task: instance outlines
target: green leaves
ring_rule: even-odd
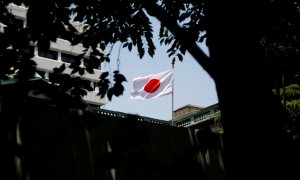
[[[123,48],[128,47],[128,50],[131,51],[132,49],[132,45],[134,44],[126,42],[123,46]]]
[[[110,81],[108,79],[104,78],[105,79],[100,79],[100,80],[97,85],[99,87],[99,91],[97,95],[100,95],[102,99],[104,97],[105,97],[106,94],[109,88]]]
[[[171,34],[169,32],[165,27],[161,26],[159,35],[160,39],[160,44],[163,45],[169,46],[168,51],[167,49],[168,57],[172,58],[172,62],[173,64],[176,60],[183,61],[184,55],[186,51],[186,50],[183,45],[181,45],[179,41]]]
[[[100,77],[100,79],[104,79],[108,77],[109,73],[107,72],[103,72]]]
[[[119,74],[119,71],[114,71],[114,79],[115,83],[114,83],[113,87],[111,87],[108,91],[107,96],[110,101],[112,100],[112,95],[114,95],[118,97],[119,96],[123,94],[124,90],[124,88],[122,84],[125,81],[127,81],[125,77],[121,74]]]
[[[64,71],[66,67],[64,63],[58,68],[57,67],[53,69],[54,73],[63,73],[63,71]]]
[[[291,84],[285,87],[280,89],[280,96],[285,96],[285,99],[288,101],[292,101],[296,99],[300,99],[300,86],[297,84]]]
[[[123,43],[123,48],[127,48],[130,52],[134,48],[136,48],[139,58],[143,58],[147,53],[150,57],[154,57],[156,48],[153,39],[153,28],[149,16],[145,11],[156,13],[147,8],[138,0],[134,0],[130,1],[126,0],[122,1],[116,0],[103,0],[99,1],[74,1],[71,7],[71,1],[33,1],[25,1],[29,8],[27,16],[27,24],[26,31],[23,31],[26,38],[11,38],[4,40],[7,36],[1,39],[0,47],[5,43],[6,48],[11,44],[21,44],[15,39],[26,39],[25,45],[32,41],[37,43],[39,49],[49,49],[51,41],[55,42],[57,37],[70,41],[71,45],[75,45],[82,44],[85,49],[82,54],[78,55],[68,68],[72,69],[71,74],[76,74],[83,75],[86,73],[92,73],[100,66],[102,62],[111,62],[109,55],[102,54],[106,49],[107,45],[112,45],[118,42]],[[201,8],[198,2],[190,1],[168,1],[161,1],[160,6],[172,17],[177,18],[180,25],[186,24],[186,29],[192,26],[193,34],[197,34],[200,28],[199,21],[190,18],[193,17],[201,18]],[[171,33],[165,28],[161,28],[160,35],[161,44],[169,46],[168,53],[170,59],[182,61],[184,59],[185,49]],[[127,79],[118,72],[114,72],[113,78],[115,82],[109,91],[110,83],[108,73],[103,73],[100,78],[101,94],[109,92],[110,99],[114,95],[118,96],[122,94],[122,83]],[[10,65],[6,66],[1,64],[1,77],[6,75],[14,66]],[[65,65],[54,69],[54,74],[62,74],[66,67]],[[75,18],[71,20],[85,23],[79,26],[75,23],[69,23],[70,17]],[[6,19],[1,16],[1,21],[10,22],[12,19]],[[18,29],[14,29],[12,35],[18,33]],[[25,67],[33,67],[29,62]],[[191,19],[190,23],[184,22]],[[11,29],[12,26],[8,26],[7,29]],[[22,2],[17,0],[16,4]],[[73,90],[82,94],[83,92]],[[99,48],[103,51],[99,53]],[[64,84],[69,82],[60,82]]]
[[[137,48],[139,55],[140,58],[142,59],[145,53],[145,51],[143,47],[143,44],[141,39],[137,39]]]
[[[125,81],[127,81],[124,75],[121,74],[120,75],[118,71],[114,71],[114,81],[117,83],[121,83]]]
[[[99,83],[97,84],[99,88],[99,92],[98,95],[100,95],[102,99],[106,94],[110,101],[112,100],[112,96],[114,95],[118,97],[119,96],[123,94],[124,90],[124,88],[122,84],[125,81],[127,81],[124,75],[120,74],[119,71],[114,71],[114,79],[113,79],[115,82],[113,86],[109,88],[110,81],[107,79],[109,75],[108,71],[101,74]]]

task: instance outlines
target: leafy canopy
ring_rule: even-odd
[[[1,0],[0,5],[0,20],[1,24],[0,43],[0,79],[6,79],[12,77],[23,80],[33,77],[35,72],[35,63],[30,59],[33,55],[28,51],[28,47],[35,42],[40,49],[48,49],[51,41],[61,38],[68,40],[75,45],[81,42],[86,49],[69,67],[73,69],[72,73],[93,73],[93,69],[98,67],[101,63],[110,61],[110,54],[103,53],[116,43],[121,42],[130,52],[133,48],[137,48],[139,57],[143,58],[146,52],[153,58],[156,48],[153,42],[153,29],[149,16],[155,16],[161,23],[159,36],[161,44],[169,47],[167,52],[172,61],[178,60],[182,61],[187,50],[189,51],[209,74],[213,75],[214,71],[212,61],[202,53],[197,44],[205,40],[209,41],[209,36],[206,32],[209,25],[206,18],[209,1],[181,0],[168,0],[144,1],[138,0],[67,0],[61,1],[57,0]],[[299,0],[281,0],[279,1],[262,1],[261,5],[265,7],[266,14],[265,19],[265,27],[261,27],[261,48],[272,63],[283,62],[287,64],[294,64],[299,57]],[[102,74],[98,84],[100,90],[99,94],[102,98],[107,94],[110,100],[113,95],[117,96],[121,95],[124,89],[121,83],[127,80],[120,72],[114,71],[114,85],[110,81],[108,72]],[[63,90],[72,91],[74,95],[82,96],[92,88],[87,85],[79,86],[80,80],[63,73],[65,67],[63,66],[54,71],[57,82],[57,87]],[[17,23],[7,7],[10,3],[27,6],[28,10],[26,27],[21,26]],[[84,24],[84,31],[80,32],[71,25],[70,20],[78,21]],[[84,67],[79,66],[83,60]],[[287,66],[291,69],[296,66]],[[293,68],[293,72],[299,71]]]

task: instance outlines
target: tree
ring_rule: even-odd
[[[292,158],[282,158],[288,147],[284,125],[287,119],[287,115],[280,103],[280,100],[272,92],[274,82],[279,82],[278,78],[274,79],[269,69],[272,68],[270,62],[278,64],[274,67],[281,67],[281,64],[276,63],[279,57],[276,53],[280,49],[281,54],[287,57],[285,63],[295,62],[299,56],[299,25],[297,21],[299,17],[299,0],[261,1],[208,1],[204,0],[199,2],[191,0],[179,1],[164,0],[156,1],[124,0],[100,0],[80,1],[76,0],[56,1],[23,1],[25,5],[29,6],[28,17],[28,27],[24,29],[16,27],[11,20],[11,16],[4,7],[10,2],[20,4],[22,1],[16,0],[15,1],[1,1],[1,22],[6,25],[5,30],[1,37],[0,55],[1,59],[1,78],[5,78],[18,68],[18,79],[31,78],[34,65],[24,50],[30,41],[37,42],[38,46],[47,48],[50,41],[55,41],[56,37],[63,36],[74,44],[82,42],[85,47],[93,50],[90,57],[85,59],[91,65],[82,70],[91,71],[93,64],[109,61],[109,57],[97,52],[96,47],[104,49],[108,45],[120,41],[124,47],[130,50],[136,46],[141,59],[147,51],[150,56],[154,56],[155,48],[152,41],[152,28],[146,12],[160,20],[162,25],[160,35],[162,44],[170,45],[168,52],[171,59],[175,60],[182,60],[187,49],[195,59],[211,76],[215,80],[224,127],[225,165],[228,179],[260,178],[281,177],[287,179],[292,167],[287,165]],[[107,94],[109,98],[122,94],[122,82],[126,79],[119,72],[115,72],[115,84],[110,87],[106,72],[101,78],[99,84],[101,95]],[[69,15],[74,15],[76,20],[83,22],[89,25],[84,33],[78,34],[69,22]],[[205,56],[197,44],[205,39],[210,51],[210,57]],[[74,71],[82,71],[76,63],[72,64]],[[60,82],[65,89],[72,89],[74,83],[66,87]],[[274,68],[274,73],[278,74],[280,68]],[[59,76],[63,68],[56,71]],[[83,56],[79,56],[78,61],[82,60]],[[52,27],[58,31],[51,31]],[[273,162],[275,156],[277,164]]]
[[[288,123],[287,125],[289,129],[289,134],[292,141],[300,142],[299,141],[299,132],[300,112],[300,89],[299,84],[290,84],[290,85],[280,88],[279,94],[282,99],[282,103],[285,108],[288,112],[289,125]]]

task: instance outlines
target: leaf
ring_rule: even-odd
[[[83,87],[85,87],[83,88],[89,91],[93,91],[94,90],[93,87],[92,87],[90,82],[88,80],[87,83],[85,83]]]
[[[105,50],[105,46],[106,47],[104,43],[100,43],[100,48],[103,50]]]
[[[164,43],[165,39],[161,39],[160,41],[160,45],[162,45]]]
[[[45,38],[42,38],[38,40],[37,45],[39,49],[44,50],[48,50],[50,47],[50,40]]]
[[[174,55],[176,51],[171,51],[173,52],[169,53],[168,57],[170,57]]]
[[[139,51],[139,55],[140,59],[142,59],[145,53],[144,47],[143,49],[142,47]]]
[[[62,73],[65,69],[66,67],[64,62],[59,68],[55,68],[53,69],[54,73]]]
[[[123,94],[124,90],[124,88],[122,84],[120,83],[115,83],[113,89],[113,91],[114,95],[118,97],[119,96]]]
[[[124,75],[120,74],[115,74],[114,77],[114,81],[118,83],[122,83],[123,81],[127,81]]]
[[[159,32],[159,37],[162,38],[164,34],[164,28],[161,24]]]
[[[182,46],[181,45],[179,49],[180,51],[183,55],[184,55],[186,51],[186,49]]]
[[[85,70],[84,68],[79,68],[79,74],[82,76],[84,74]]]
[[[112,100],[113,90],[113,88],[109,89],[107,92],[107,96],[110,102]]]
[[[207,34],[204,35],[199,38],[199,42],[203,43],[201,42],[203,42],[206,37],[207,39]]]
[[[188,13],[183,13],[179,16],[178,20],[181,22],[186,19],[189,15]]]
[[[181,61],[183,60],[183,56],[182,55],[178,53],[177,56],[180,62]]]
[[[107,57],[104,57],[104,60],[109,63],[110,61],[110,60],[109,56],[105,56]]]
[[[87,95],[87,91],[84,89],[80,88],[79,91],[80,96],[84,96]]]
[[[79,71],[79,67],[74,67],[72,71],[71,70],[71,74],[75,74],[76,73]]]
[[[69,66],[69,68],[73,69],[78,68],[79,68],[80,62],[79,64],[75,61],[76,62],[72,62]]]
[[[103,98],[108,90],[110,81],[108,79],[104,79],[102,80],[97,84],[99,88],[99,93],[96,95],[101,95],[101,98]]]
[[[145,53],[145,49],[144,51],[142,40],[139,38],[137,41],[137,47],[140,59],[142,59]]]
[[[125,43],[123,46],[123,48],[127,47],[128,45],[128,43]]]
[[[87,66],[86,69],[87,72],[91,74],[94,74],[94,68],[91,66]]]
[[[173,57],[172,61],[172,65],[176,64],[175,63],[175,57]]]
[[[174,39],[174,38],[175,37],[172,36],[168,37],[165,41],[166,46],[167,45],[171,43]]]
[[[148,53],[153,59],[153,57],[155,53],[154,49],[155,51],[155,48],[149,47],[148,49]]]
[[[104,72],[100,75],[100,79],[105,79],[109,74],[109,72]]]
[[[134,44],[130,43],[128,45],[128,50],[131,51],[132,49],[132,45]]]
[[[86,24],[82,27],[83,32],[86,32],[90,26]]]
[[[73,46],[79,44],[81,41],[82,43],[83,38],[82,35],[74,34],[72,34],[71,45]]]
[[[170,47],[167,51],[168,54],[170,52],[174,50],[171,48]]]
[[[75,57],[74,61],[69,65],[69,68],[73,69],[74,68],[79,68],[79,67],[81,63],[81,59],[84,57],[85,53],[83,53]]]

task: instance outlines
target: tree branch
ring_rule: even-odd
[[[169,30],[176,38],[189,52],[203,69],[207,71],[208,74],[212,77],[214,77],[215,71],[212,62],[210,58],[206,56],[199,46],[197,45],[195,40],[191,38],[191,35],[186,31],[181,28],[177,23],[177,19],[169,15],[153,1],[145,1],[142,5],[146,10],[148,13],[154,16],[165,26],[169,29]]]

